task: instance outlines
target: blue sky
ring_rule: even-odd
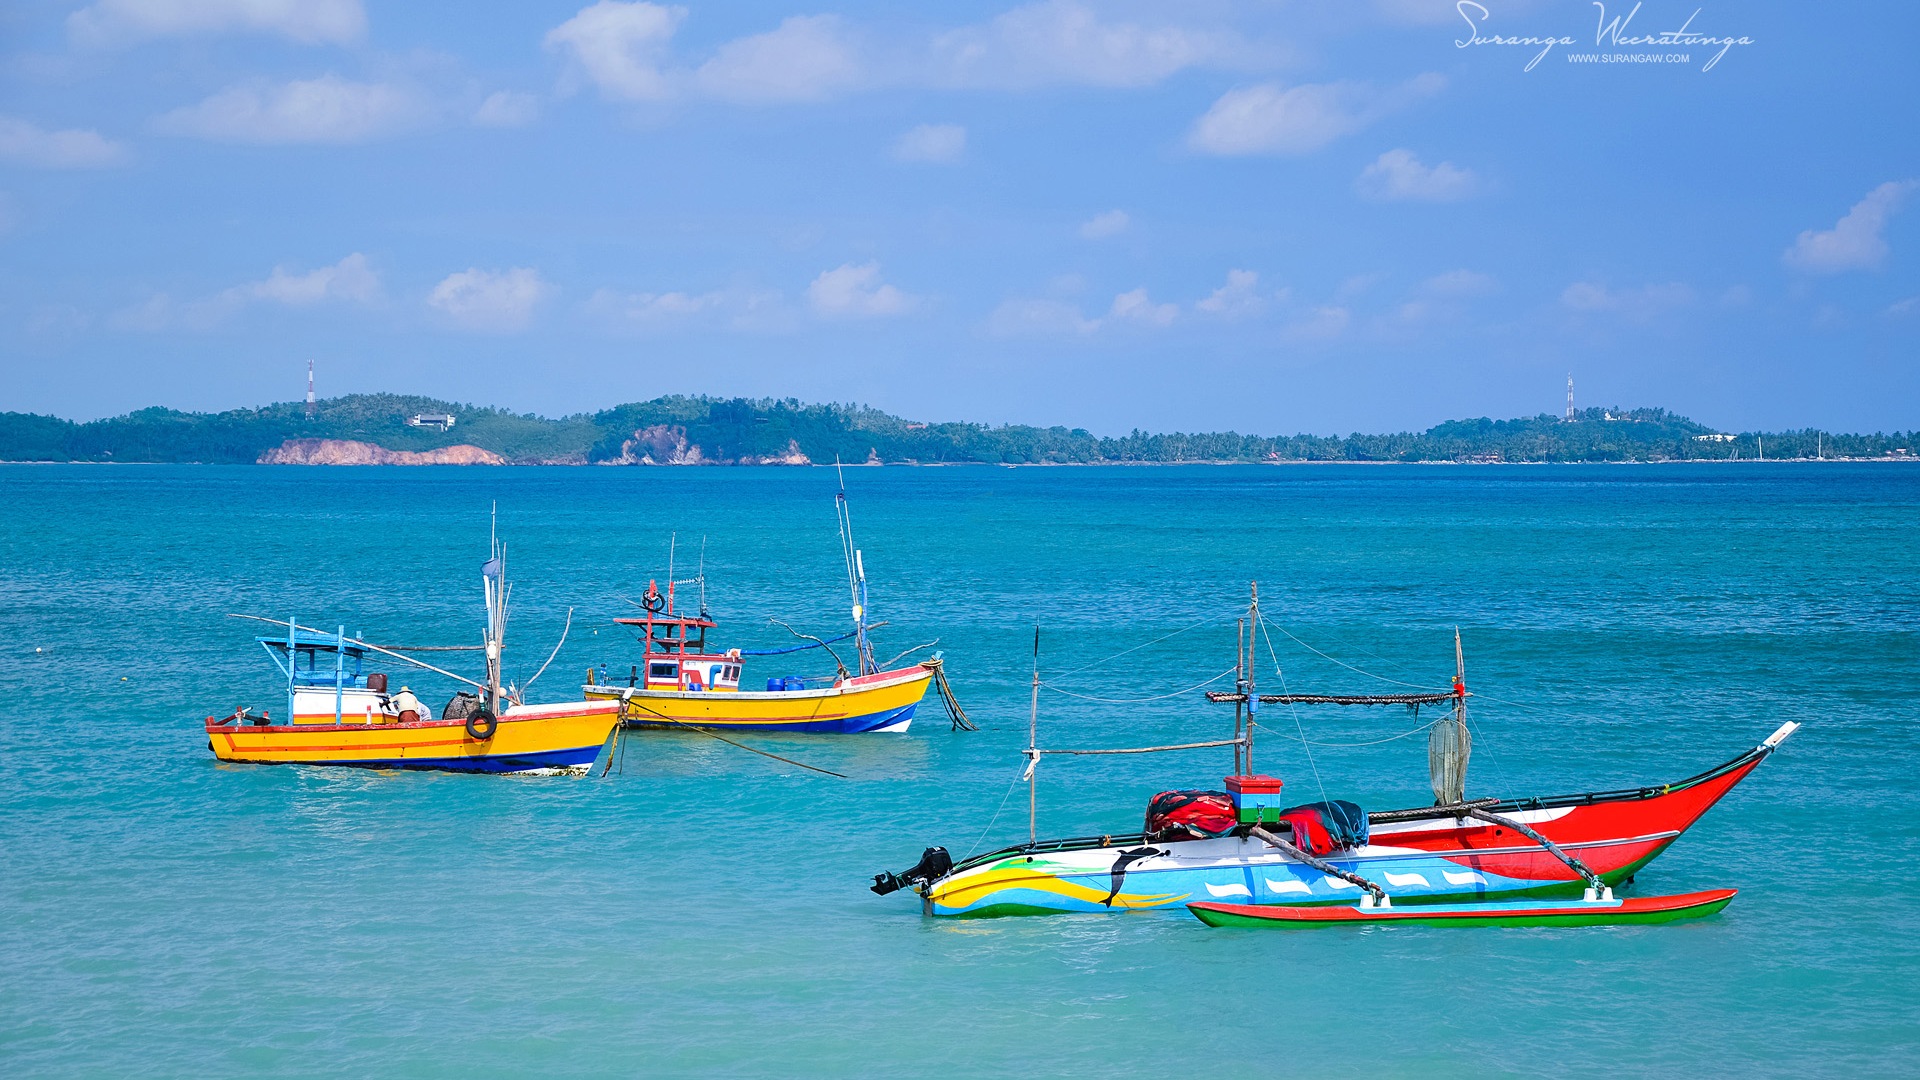
[[[1462,416],[1557,413],[1571,371],[1582,405],[1663,405],[1723,428],[1920,428],[1920,19],[1915,6],[1568,2],[966,3],[903,5],[384,2],[380,0],[23,0],[0,15],[0,408],[91,418],[152,404],[211,410],[299,397],[312,358],[323,394],[396,390],[557,415],[675,392],[863,402],[915,418],[1271,433],[1397,430]]]

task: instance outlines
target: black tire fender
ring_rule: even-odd
[[[498,721],[492,712],[483,707],[473,712],[466,718],[465,729],[468,736],[474,740],[483,742],[492,738],[497,731]]]

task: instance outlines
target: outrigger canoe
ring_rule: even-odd
[[[1560,856],[1507,826],[1467,815],[1473,809],[1521,823],[1588,867],[1604,886],[1617,889],[1678,839],[1703,814],[1757,768],[1799,725],[1789,722],[1755,747],[1713,769],[1674,783],[1616,790],[1369,813],[1367,842],[1319,859],[1341,873],[1327,873],[1261,840],[1244,825],[1221,837],[1172,841],[1142,832],[1031,843],[951,863],[942,849],[929,849],[915,869],[878,878],[873,891],[884,893],[912,886],[929,916],[980,917],[1168,908],[1199,902],[1306,905],[1349,904],[1364,891],[1347,876],[1381,883],[1396,904],[1458,903],[1581,896],[1588,882]]]
[[[1197,902],[1186,905],[1203,923],[1215,927],[1319,927],[1339,925],[1404,924],[1435,926],[1581,926],[1660,923],[1710,916],[1726,907],[1738,890],[1720,889],[1668,896],[1564,901],[1533,901],[1419,905],[1401,907],[1262,905]]]

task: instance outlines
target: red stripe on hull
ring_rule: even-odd
[[[1639,799],[1600,801],[1575,807],[1549,820],[1526,822],[1531,828],[1586,860],[1584,845],[1616,845],[1624,841],[1644,841],[1648,849],[1624,859],[1595,848],[1596,857],[1610,858],[1615,869],[1652,853],[1684,831],[1753,770],[1761,759],[1756,759],[1697,785]],[[1525,858],[1516,866],[1531,865],[1536,858],[1566,869],[1543,851],[1523,853],[1531,841],[1497,825],[1469,818],[1462,826],[1437,829],[1418,827],[1419,823],[1380,825],[1373,829],[1371,839],[1375,844],[1434,852],[1452,858],[1462,850],[1489,849],[1488,855],[1455,859],[1467,865],[1467,858],[1486,858],[1488,869],[1499,869],[1515,850]]]

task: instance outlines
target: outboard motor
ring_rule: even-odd
[[[886,895],[909,886],[929,884],[945,875],[953,869],[953,862],[945,847],[935,846],[925,849],[919,862],[911,868],[898,874],[886,873],[875,875],[871,890],[878,895]]]

